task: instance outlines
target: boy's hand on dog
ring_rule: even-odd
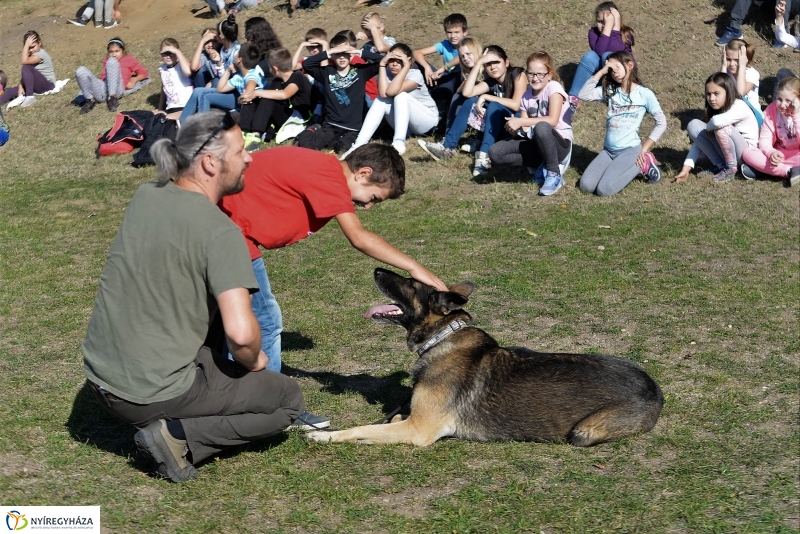
[[[414,268],[408,271],[412,278],[418,281],[436,288],[438,291],[448,291],[448,286],[429,270],[421,266]]]

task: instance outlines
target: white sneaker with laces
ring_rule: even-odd
[[[18,106],[22,104],[25,98],[25,96],[23,95],[19,95],[18,97],[8,102],[6,109],[7,110]]]
[[[25,96],[20,106],[22,108],[26,108],[34,104],[36,100],[36,96]]]
[[[396,149],[398,153],[402,156],[406,151],[406,146],[404,141],[396,140],[394,141],[393,141],[391,146]]]

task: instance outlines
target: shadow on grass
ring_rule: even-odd
[[[756,34],[770,43],[774,37],[773,25],[775,16],[774,10],[775,6],[774,2],[766,0],[759,7],[753,1],[742,23],[743,25],[751,24],[755,30]],[[715,25],[715,32],[717,37],[721,36],[730,22],[730,12],[736,0],[713,0],[712,5],[723,10],[718,16],[708,20],[702,21],[707,25]],[[745,39],[752,44],[756,41],[753,37],[745,35]]]
[[[411,396],[412,387],[402,385],[402,381],[408,377],[409,373],[405,371],[397,371],[383,377],[376,377],[368,374],[346,375],[325,371],[306,371],[288,366],[284,364],[281,371],[284,375],[296,378],[308,377],[312,378],[322,384],[322,391],[336,395],[355,392],[363,396],[368,404],[375,405],[380,404],[383,413],[389,413],[399,405],[407,403]]]

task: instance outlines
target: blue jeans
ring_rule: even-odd
[[[452,121],[448,120],[451,124],[446,133],[445,140],[443,144],[445,148],[454,149],[456,148],[461,137],[466,132],[468,125],[468,118],[473,105],[478,99],[478,97],[472,97],[462,100],[460,109],[456,112]]]
[[[227,110],[234,109],[237,105],[235,93],[221,93],[217,92],[216,88],[209,88],[201,87],[195,89],[183,110],[180,117],[180,121],[183,122],[193,114],[210,110],[213,107]]]
[[[505,129],[505,118],[513,115],[512,111],[503,105],[496,102],[490,102],[486,104],[484,133],[479,152],[487,153],[489,149],[497,140],[506,136],[507,132]]]
[[[595,51],[589,50],[582,57],[578,65],[568,94],[577,97],[582,87],[600,68],[605,62],[607,58],[612,52],[605,52],[601,58]]]
[[[452,98],[449,105],[448,111],[445,130],[448,131],[451,127],[454,121],[457,114],[464,104],[468,99],[460,93],[455,93]]]
[[[262,336],[261,348],[269,358],[267,369],[279,373],[281,369],[281,333],[283,328],[281,310],[272,292],[263,258],[258,258],[252,261],[253,270],[259,287],[259,292],[253,294],[251,298],[251,305],[253,312],[257,319],[261,330]]]

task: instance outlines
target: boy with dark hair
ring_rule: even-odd
[[[451,100],[461,82],[460,69],[460,60],[458,54],[458,46],[460,42],[468,33],[467,19],[463,14],[453,13],[444,18],[443,25],[447,38],[431,46],[413,51],[413,58],[424,71],[425,80],[432,98],[437,102],[437,107],[444,108],[445,116]],[[443,58],[443,66],[437,69],[426,60],[426,56],[436,53]]]
[[[217,93],[228,93],[234,91],[241,95],[243,93],[263,89],[266,82],[265,74],[261,69],[259,65],[261,58],[258,47],[250,43],[243,43],[232,65],[224,71],[219,80],[217,86]],[[202,96],[198,103],[198,110],[205,111],[215,104],[212,97],[210,107],[201,107],[203,101]]]
[[[353,144],[362,125],[364,114],[366,82],[378,73],[380,67],[379,63],[363,64],[354,64],[352,60],[357,57],[372,58],[370,54],[351,46],[347,37],[343,35],[337,35],[331,41],[331,49],[308,58],[303,63],[303,68],[317,81],[324,85],[324,104],[325,118],[322,124],[314,124],[298,135],[296,142],[297,146],[319,150],[330,148],[337,152],[345,151]],[[322,67],[322,62],[329,59],[329,65]]]
[[[245,96],[240,97],[239,102],[242,106],[240,117],[240,125],[245,134],[246,149],[249,153],[264,147],[264,143],[275,139],[276,134],[290,117],[296,116],[296,120],[303,124],[310,116],[310,103],[311,85],[306,77],[300,72],[293,69],[293,59],[286,48],[276,48],[268,52],[268,61],[275,77],[267,89],[254,91],[252,101]]]
[[[372,143],[357,148],[341,162],[335,156],[297,147],[280,147],[255,153],[245,176],[247,186],[239,193],[223,198],[219,206],[243,231],[260,291],[252,295],[251,304],[262,331],[262,346],[269,359],[268,369],[279,372],[281,367],[280,357],[282,322],[281,311],[272,292],[259,246],[269,250],[292,244],[317,232],[333,218],[353,247],[372,258],[408,272],[415,279],[442,290],[447,289],[443,282],[430,271],[377,235],[363,228],[355,211],[356,206],[368,209],[383,200],[397,198],[405,191],[405,163],[394,147]],[[305,422],[320,427],[330,426],[326,419],[304,414]]]

